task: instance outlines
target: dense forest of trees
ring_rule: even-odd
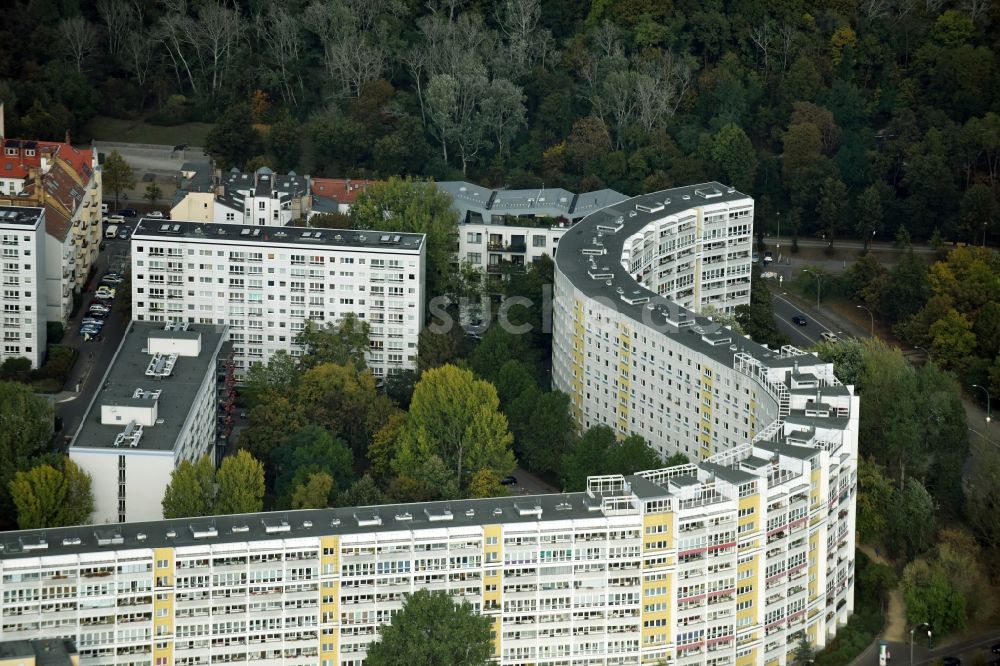
[[[58,138],[69,128],[79,140],[94,114],[142,118],[165,125],[194,119],[219,123],[226,132],[214,139],[212,152],[225,166],[268,163],[281,169],[296,167],[317,175],[466,177],[491,184],[517,186],[612,187],[629,194],[714,177],[750,191],[758,199],[758,229],[806,235],[827,237],[890,235],[904,224],[914,239],[942,236],[979,242],[995,233],[1000,155],[1000,74],[995,54],[1000,5],[983,0],[785,0],[763,3],[746,0],[396,0],[293,0],[279,4],[250,0],[20,0],[6,11],[0,46],[0,96],[7,105],[10,131],[21,135]]]

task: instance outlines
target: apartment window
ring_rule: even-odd
[[[532,235],[532,246],[538,248],[542,248],[546,247],[546,237],[543,235]]]
[[[481,265],[481,253],[475,252],[470,252],[467,254],[467,258],[470,264],[475,265]]]
[[[472,243],[482,243],[482,233],[468,232],[467,235],[467,242]]]

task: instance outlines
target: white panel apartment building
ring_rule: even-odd
[[[214,459],[216,441],[218,368],[219,354],[226,342],[225,326],[132,322],[103,378],[101,388],[95,395],[69,449],[70,458],[92,476],[95,507],[93,523],[117,523],[162,519],[161,501],[173,470],[184,460],[195,461],[207,454]]]
[[[417,339],[424,322],[424,295],[425,237],[420,234],[285,227],[280,229],[142,219],[131,240],[133,316],[137,321],[169,321],[229,325],[237,374],[243,374],[252,363],[266,363],[278,349],[296,356],[303,352],[293,341],[309,319],[319,324],[334,323],[347,313],[355,313],[372,326],[368,364],[376,378],[416,367]]]
[[[853,523],[839,518],[853,506],[854,489],[830,475],[847,450],[762,442],[743,446],[717,461],[621,476],[591,477],[587,492],[356,508],[328,509],[16,532],[0,534],[0,571],[3,593],[0,628],[5,638],[68,637],[76,640],[83,664],[168,664],[253,663],[259,666],[360,666],[380,624],[401,608],[404,594],[419,589],[446,590],[493,620],[495,657],[501,666],[571,666],[656,664],[756,666],[791,664],[801,631],[822,646],[851,613],[853,594]]]
[[[505,270],[522,270],[543,255],[555,257],[560,239],[572,225],[591,212],[626,199],[625,195],[609,189],[605,189],[578,195],[560,188],[521,190],[494,190],[463,181],[448,181],[436,183],[437,188],[451,195],[458,220],[458,242],[455,258],[457,262],[466,262],[489,274],[499,275]]]
[[[2,346],[0,350],[0,363],[9,358],[25,357],[31,361],[33,369],[40,367],[45,360],[46,344],[46,309],[47,301],[45,289],[45,210],[41,208],[0,206],[0,274],[2,278],[2,327]]]

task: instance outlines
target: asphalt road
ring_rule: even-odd
[[[813,312],[807,312],[787,298],[782,292],[773,291],[773,308],[778,329],[790,337],[793,345],[802,349],[806,349],[821,341],[820,333],[827,331],[842,335],[837,326],[824,317],[819,317]],[[804,326],[800,326],[792,322],[792,317],[798,315],[804,317],[808,323]]]
[[[518,483],[508,487],[511,494],[535,495],[559,493],[559,489],[554,487],[532,474],[519,467],[511,474],[518,479]]]
[[[70,443],[64,438],[75,436],[93,396],[98,389],[105,370],[109,367],[128,324],[128,320],[114,308],[107,319],[99,340],[85,342],[79,334],[79,326],[101,278],[108,269],[109,263],[124,262],[128,252],[128,241],[108,241],[98,257],[96,273],[85,288],[83,304],[75,316],[71,319],[61,344],[77,348],[81,354],[71,373],[63,392],[57,395],[55,408],[63,423],[63,451]]]
[[[942,647],[927,648],[926,635],[917,634],[914,639],[913,664],[910,663],[909,642],[888,642],[888,650],[891,658],[887,666],[927,666],[937,663],[944,657],[957,657],[965,664],[975,664],[980,656],[989,664],[1000,656],[990,652],[991,647],[1000,643],[1000,631],[992,631]],[[879,666],[877,641],[857,658],[850,666]]]

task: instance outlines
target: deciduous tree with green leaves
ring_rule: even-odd
[[[324,363],[343,365],[350,363],[360,370],[367,368],[365,355],[370,345],[370,325],[365,321],[358,318],[356,314],[348,311],[336,322],[327,322],[324,326],[310,320],[306,321],[305,327],[296,337],[296,343],[305,346],[305,351],[299,360],[300,370],[306,370]]]
[[[309,475],[305,481],[296,486],[292,495],[290,505],[291,509],[315,509],[327,507],[334,482],[332,477],[327,472],[316,472]]]
[[[457,214],[451,207],[451,196],[437,189],[433,182],[393,177],[386,181],[373,184],[360,193],[351,208],[350,215],[354,228],[368,230],[386,230],[426,234],[426,292],[429,297],[454,293],[456,289],[450,264],[452,236],[457,232]]]
[[[9,491],[9,484],[18,470],[27,470],[31,465],[32,459],[41,454],[47,449],[53,433],[53,412],[47,401],[37,396],[26,386],[20,383],[0,381],[0,459],[3,463],[0,467],[0,523],[12,527],[15,514]]]
[[[506,417],[499,411],[499,400],[492,384],[475,378],[471,371],[450,365],[445,365],[424,372],[416,386],[405,423],[400,434],[398,450],[393,466],[397,473],[409,473],[431,456],[438,456],[454,474],[462,488],[470,480],[463,470],[491,469],[502,477],[516,466],[511,448],[512,440]]]
[[[216,494],[215,481],[215,470],[209,456],[204,456],[196,462],[185,460],[180,463],[171,474],[171,480],[167,486],[162,501],[163,518],[179,518],[213,515]]]
[[[275,490],[284,506],[291,506],[299,487],[310,482],[311,477],[319,472],[331,477],[332,485],[327,492],[328,498],[349,486],[353,479],[353,459],[351,451],[344,442],[336,438],[328,431],[318,425],[308,425],[290,436],[284,446],[277,452],[278,466],[281,471],[275,483]]]
[[[10,493],[17,512],[17,524],[20,529],[34,529],[60,527],[87,524],[94,509],[94,503],[90,476],[67,457],[63,457],[60,469],[44,463],[27,471],[17,472],[10,484]]]
[[[114,206],[117,211],[121,193],[135,187],[136,181],[132,168],[116,150],[112,150],[106,157],[101,169],[102,177],[102,188],[106,191],[112,192],[114,196]]]
[[[489,617],[477,613],[467,601],[457,605],[448,592],[420,590],[405,596],[403,608],[393,616],[391,623],[382,624],[379,628],[379,640],[370,644],[367,649],[366,663],[370,666],[434,666],[446,664],[450,666],[486,666],[491,663],[493,648],[491,637],[492,622]]]
[[[241,449],[235,454],[224,458],[216,475],[218,490],[213,510],[213,514],[235,514],[259,512],[263,509],[264,483],[263,465],[246,451]]]

